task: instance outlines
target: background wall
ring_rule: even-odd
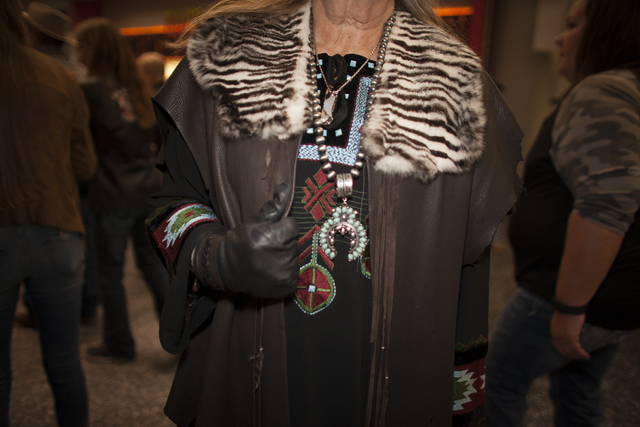
[[[196,7],[205,7],[211,2],[199,0],[106,0],[102,0],[102,9],[103,15],[113,20],[121,27],[134,27],[158,25],[166,24],[165,15],[166,10],[184,10]]]
[[[557,50],[553,41],[556,35],[560,33],[564,24],[564,19],[572,0],[493,0],[493,16],[491,30],[486,41],[490,46],[490,55],[485,67],[500,87],[504,97],[513,112],[525,135],[523,142],[523,156],[527,153],[543,120],[553,109],[555,101],[560,98],[568,86],[565,80],[557,74],[556,69],[558,61]]]

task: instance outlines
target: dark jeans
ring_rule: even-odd
[[[81,198],[81,209],[83,224],[85,228],[85,244],[86,248],[85,255],[85,270],[82,291],[81,319],[91,319],[96,316],[99,299],[97,284],[97,274],[95,248],[95,240],[93,226],[93,216],[90,209],[88,198]]]
[[[60,426],[86,426],[88,422],[88,402],[86,386],[79,355],[78,342],[81,291],[84,267],[84,256],[80,234],[66,233],[54,228],[32,225],[11,225],[0,227],[0,426],[7,426],[11,383],[10,345],[16,306],[21,282],[25,284],[38,328],[44,367],[54,395],[57,419]]]
[[[88,320],[95,318],[99,301],[97,286],[97,276],[95,254],[95,240],[93,230],[93,217],[89,206],[89,202],[86,196],[81,198],[81,209],[82,219],[85,230],[85,261],[84,278],[82,287],[81,310],[81,319]],[[30,316],[34,316],[27,292],[23,296],[23,303],[27,309]]]
[[[133,241],[137,265],[142,271],[144,277],[153,295],[157,314],[161,313],[168,287],[168,278],[166,270],[155,253],[147,236],[144,221],[151,212],[151,208],[119,209],[97,212],[94,216],[94,225],[98,273],[98,288],[104,313],[103,338],[107,350],[113,355],[128,358],[135,357],[134,342],[129,323],[124,286],[122,280],[126,246],[129,236]]]
[[[527,408],[526,397],[533,379],[544,374],[550,374],[550,396],[554,404],[556,427],[601,426],[604,418],[600,400],[600,382],[616,353],[620,342],[629,332],[605,329],[586,323],[581,334],[581,344],[592,358],[584,361],[570,361],[562,357],[551,344],[550,323],[554,311],[551,303],[522,287],[518,287],[501,313],[491,333],[486,365],[485,410],[487,426],[496,427],[522,427]]]

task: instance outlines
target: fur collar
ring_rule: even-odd
[[[393,28],[371,115],[363,130],[361,144],[370,161],[377,169],[390,174],[415,177],[427,182],[441,172],[464,173],[480,158],[483,150],[485,115],[480,63],[476,56],[465,46],[439,28],[426,25],[405,12],[398,12],[397,21]],[[196,29],[189,43],[187,54],[191,71],[202,90],[220,98],[221,133],[228,138],[255,137],[285,139],[305,131],[312,123],[311,103],[314,86],[308,74],[310,8],[306,6],[296,14],[278,18],[259,18],[247,16],[220,17],[206,22]]]

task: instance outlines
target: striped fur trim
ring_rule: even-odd
[[[222,126],[221,132],[225,136],[233,138],[255,136],[267,139],[274,136],[285,139],[306,129],[312,119],[311,107],[313,86],[308,74],[308,62],[309,10],[292,15],[275,18],[261,18],[246,16],[237,16],[220,18],[206,22],[197,29],[190,40],[187,53],[190,69],[200,86],[206,91],[212,91],[220,97],[219,114]]]
[[[427,182],[441,172],[464,173],[480,158],[483,150],[485,117],[480,62],[471,50],[439,28],[424,24],[405,12],[398,12],[396,24],[393,28],[371,115],[363,130],[362,149],[376,168],[390,174],[415,177]],[[233,138],[242,137],[286,138],[304,131],[312,125],[311,103],[314,86],[307,73],[309,25],[309,6],[294,15],[276,18],[261,18],[242,16],[216,18],[200,26],[192,36],[187,53],[191,70],[201,88],[220,97],[220,116],[223,136]]]
[[[481,156],[484,144],[484,134],[485,116],[480,62],[471,50],[436,27],[424,25],[407,13],[398,13],[397,22],[392,31],[378,89],[375,96],[371,116],[363,132],[362,141],[363,149],[379,169],[402,176],[415,176],[424,181],[429,180],[439,172],[461,173],[468,170]]]

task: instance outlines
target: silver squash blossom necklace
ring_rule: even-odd
[[[329,125],[332,121],[338,93],[359,73],[368,62],[376,48],[379,47],[378,54],[368,94],[364,118],[365,122],[369,119],[375,93],[380,77],[380,73],[383,65],[390,34],[396,19],[395,10],[385,23],[381,37],[364,63],[343,85],[336,89],[330,89],[318,58],[313,21],[313,10],[311,10],[309,43],[312,53],[309,58],[309,71],[310,77],[315,87],[313,103],[313,119],[315,140],[318,147],[319,159],[327,179],[336,184],[336,196],[342,200],[342,205],[333,209],[331,217],[322,224],[319,236],[319,245],[322,250],[330,259],[334,259],[337,254],[335,247],[335,239],[337,234],[350,239],[350,247],[347,260],[352,261],[361,257],[364,252],[367,241],[367,231],[363,224],[356,219],[357,211],[348,206],[348,200],[353,194],[353,181],[358,179],[364,166],[365,154],[359,149],[356,155],[356,160],[350,173],[337,174],[332,168],[329,158],[323,126]],[[318,68],[326,85],[325,101],[321,103],[319,90],[317,84],[317,76]]]

